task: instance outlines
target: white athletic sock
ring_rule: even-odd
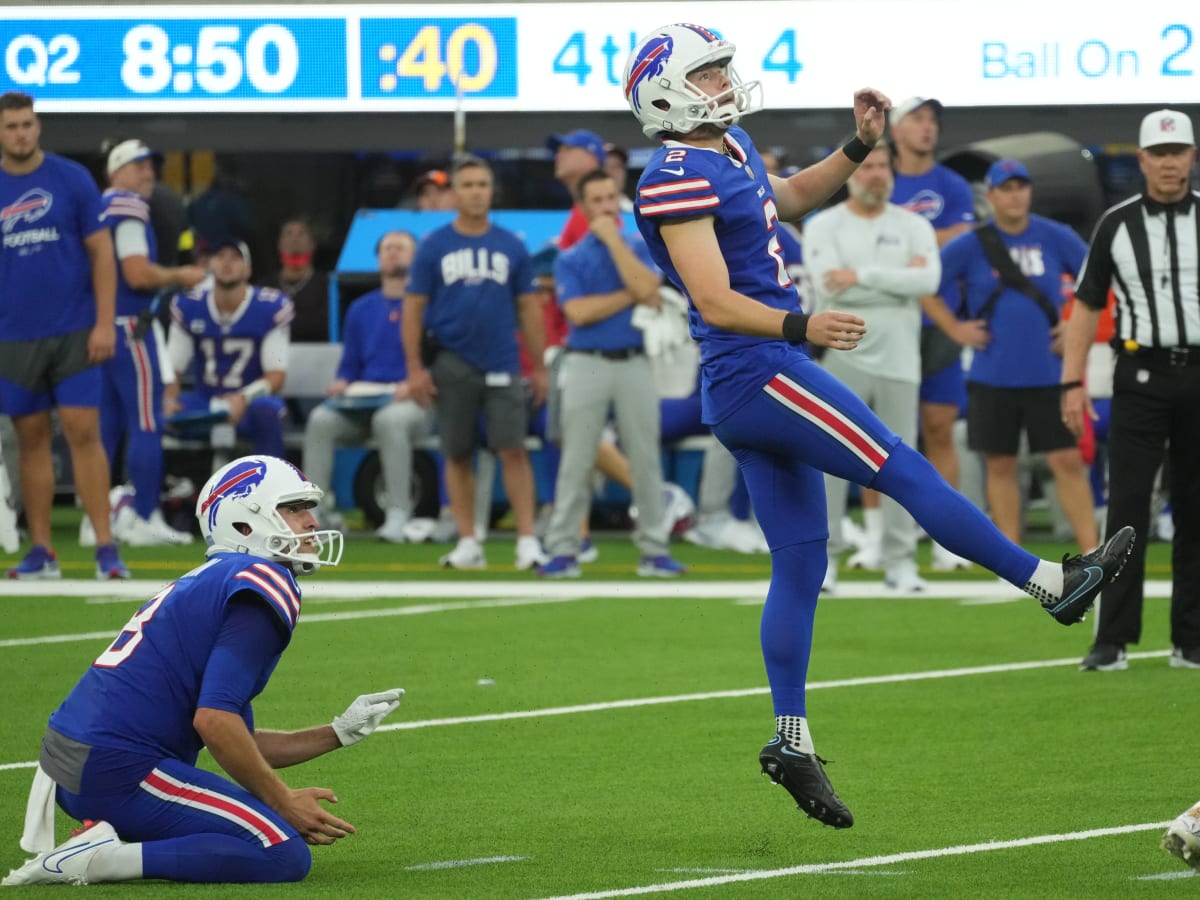
[[[1057,601],[1062,597],[1064,586],[1064,581],[1062,565],[1041,559],[1029,582],[1023,587],[1024,591],[1042,602]]]
[[[815,751],[806,717],[783,715],[776,717],[776,730],[792,748],[800,752],[814,754]]]
[[[866,536],[871,545],[879,547],[882,543],[884,526],[882,508],[876,507],[874,508],[864,508],[863,513]]]
[[[142,843],[116,844],[98,849],[88,864],[86,875],[88,883],[120,882],[141,879],[143,876]]]

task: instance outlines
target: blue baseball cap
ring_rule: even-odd
[[[582,129],[577,129],[566,134],[560,135],[553,135],[546,140],[546,147],[556,153],[561,146],[577,147],[585,150],[595,156],[599,164],[603,165],[606,159],[605,142],[600,136],[593,132]]]
[[[989,189],[998,187],[1011,179],[1020,179],[1031,184],[1032,180],[1025,165],[1017,160],[1009,158],[996,161],[989,168],[986,175],[986,184]]]

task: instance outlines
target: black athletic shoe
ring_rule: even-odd
[[[759,759],[763,772],[775,783],[784,786],[804,813],[822,823],[840,829],[853,826],[853,816],[836,793],[823,769],[824,760],[814,754],[801,753],[790,747],[780,734],[776,734],[760,753]]]
[[[1061,624],[1070,625],[1082,621],[1101,589],[1119,575],[1132,551],[1135,539],[1135,530],[1130,526],[1125,526],[1118,531],[1100,548],[1084,556],[1064,557],[1063,564],[1064,589],[1061,598],[1054,600],[1042,600],[1042,607]]]

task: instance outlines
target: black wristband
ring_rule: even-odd
[[[790,313],[785,316],[782,325],[782,335],[784,339],[793,344],[800,344],[806,340],[808,325],[811,315],[799,313]]]
[[[1067,382],[1060,384],[1060,390],[1065,393],[1070,390],[1083,387],[1083,383],[1079,379],[1074,381]]]
[[[849,141],[841,148],[843,153],[855,164],[861,164],[871,152],[873,148],[864,143],[856,134],[855,137]]]

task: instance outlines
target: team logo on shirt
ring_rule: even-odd
[[[41,188],[32,188],[11,204],[0,210],[0,229],[5,234],[11,233],[14,227],[21,222],[29,224],[35,223],[46,215],[52,207],[53,199],[52,194]]]
[[[907,201],[902,204],[903,207],[931,221],[937,218],[943,210],[945,202],[941,195],[929,189],[924,189],[916,193]]]
[[[207,515],[210,529],[215,526],[215,517],[221,501],[234,497],[245,497],[261,484],[266,474],[266,465],[262,461],[251,458],[240,464],[231,468],[222,482],[215,486],[201,504],[200,511],[202,515]]]

